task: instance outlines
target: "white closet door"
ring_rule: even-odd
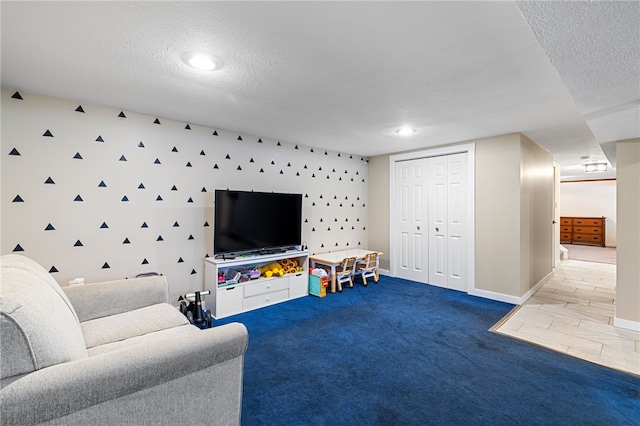
[[[466,202],[467,198],[466,189],[467,153],[460,153],[447,156],[448,217],[447,215],[448,247],[447,288],[468,292],[467,251],[468,238],[466,221],[467,215],[467,207]]]
[[[427,168],[427,159],[414,160],[398,162],[396,166],[396,218],[397,222],[396,249],[396,277],[422,282],[428,282],[428,261],[427,254],[428,250],[427,213],[426,205],[428,201]]]
[[[447,287],[448,253],[447,246],[448,228],[448,207],[447,200],[448,196],[447,175],[447,156],[440,156],[428,158],[428,169],[429,203],[428,207],[429,217],[429,227],[428,231],[429,239],[429,283],[436,286]]]

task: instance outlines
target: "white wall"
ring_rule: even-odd
[[[167,276],[173,301],[180,294],[201,289],[204,284],[203,257],[213,254],[213,206],[215,189],[230,189],[303,193],[303,238],[312,253],[367,246],[367,207],[368,165],[358,156],[324,150],[162,118],[133,112],[19,92],[23,99],[14,98],[15,90],[2,89],[1,185],[1,252],[27,255],[40,263],[63,285],[75,277],[84,277],[87,282],[128,277],[153,270]]]
[[[560,189],[560,215],[572,217],[606,217],[606,227],[605,244],[609,247],[617,247],[617,241],[616,196],[616,180],[603,180],[599,181],[561,182]]]

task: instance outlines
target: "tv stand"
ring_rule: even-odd
[[[308,295],[308,279],[309,257],[308,251],[290,250],[277,250],[277,253],[259,254],[238,255],[234,258],[205,258],[205,289],[211,292],[206,301],[206,307],[210,310],[214,318],[218,319],[301,297]],[[281,277],[260,278],[236,283],[218,282],[218,272],[227,272],[231,270],[247,270],[253,267],[261,267],[285,259],[295,259],[301,267],[301,271],[285,274]]]

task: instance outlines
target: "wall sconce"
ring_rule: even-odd
[[[607,163],[594,163],[590,164],[585,164],[585,172],[589,173],[594,172],[602,172],[607,171]]]

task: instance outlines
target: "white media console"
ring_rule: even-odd
[[[205,304],[207,309],[211,310],[212,316],[217,319],[302,297],[308,295],[308,278],[309,256],[308,251],[289,250],[284,252],[275,254],[241,256],[231,259],[218,259],[211,257],[205,258],[205,290],[212,292],[206,298]],[[296,259],[302,270],[298,272],[285,274],[280,277],[260,278],[238,283],[218,282],[218,276],[220,272],[227,273],[231,270],[257,268],[285,259]]]

